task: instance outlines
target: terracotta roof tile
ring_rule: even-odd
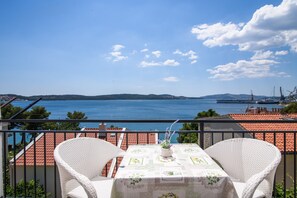
[[[68,134],[70,133],[55,133],[57,134],[51,133],[46,133],[46,136],[42,135],[37,141],[36,139],[35,147],[36,157],[35,155],[36,161],[36,166],[43,166],[44,164],[44,147],[46,150],[46,162],[45,160],[46,165],[54,166],[54,160],[53,156],[54,146],[59,144],[63,141],[68,139],[75,138],[74,133]],[[24,164],[24,160],[26,157],[26,166],[34,166],[34,144],[33,144],[26,150],[25,154],[25,156],[23,152],[21,155],[16,161],[16,165],[19,166],[23,166]],[[44,146],[44,136],[45,138],[46,143]]]
[[[34,158],[36,158],[36,166],[42,166],[46,163],[47,166],[54,166],[54,159],[53,155],[54,151],[54,146],[59,144],[65,140],[73,138],[78,134],[70,133],[46,133],[46,135],[41,135],[41,137],[35,141],[35,150],[33,144],[28,148],[26,150],[26,166],[34,166]],[[139,144],[155,144],[156,133],[145,134],[141,133],[137,134],[127,134],[125,133],[123,139],[121,147],[123,150],[127,150],[127,139],[128,141],[128,145]],[[106,136],[103,138],[100,135],[101,139],[103,139],[115,145],[117,145],[117,143],[120,139],[121,134],[123,131],[119,128],[115,130],[107,130]],[[92,137],[97,138],[100,133],[90,132],[82,132],[79,137]],[[24,166],[24,158],[25,156],[22,152],[16,160],[16,166]],[[45,146],[46,150],[46,160],[44,164],[44,146]],[[97,130],[94,128],[90,129],[85,130],[87,131],[92,130]],[[44,143],[44,136],[46,141],[46,146]],[[34,157],[34,149],[36,154]],[[138,141],[136,140],[138,136]],[[118,159],[118,164],[120,161]],[[104,168],[104,172],[106,171]]]
[[[297,131],[297,123],[240,123],[241,126],[248,131],[276,131],[276,133],[255,133],[255,138],[269,142],[276,145],[282,152],[286,151],[287,152],[294,152],[294,133],[285,133],[285,136],[283,132],[288,131]],[[230,114],[230,117],[235,120],[281,120],[285,118],[297,118],[297,114],[281,115],[283,114],[255,114],[257,115],[251,114]],[[284,140],[286,140],[286,149],[284,145],[284,144]],[[297,138],[297,133],[296,136]]]

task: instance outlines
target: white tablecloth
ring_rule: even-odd
[[[164,158],[160,156],[161,149],[160,145],[137,145],[129,146],[128,150],[119,167],[115,177],[114,196],[117,197],[137,198],[154,197],[158,198],[177,197],[181,198],[188,197],[203,197],[212,198],[233,197],[237,197],[234,187],[230,178],[197,144],[175,144],[171,147],[173,151],[173,157],[169,158]]]

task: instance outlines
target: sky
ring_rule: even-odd
[[[92,0],[88,1],[74,0],[53,0],[49,1],[27,0],[25,1],[0,1],[0,94],[41,95],[60,94],[98,95],[127,93],[136,94],[170,94],[180,96],[201,96],[226,93],[239,94],[248,94],[252,91],[254,95],[279,95],[279,86],[283,88],[286,96],[297,84],[297,0],[260,0],[254,1],[232,0],[149,0],[145,1],[127,0]]]

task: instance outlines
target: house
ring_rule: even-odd
[[[73,133],[59,133],[49,132],[40,134],[35,140],[35,145],[33,140],[26,147],[26,149],[19,152],[14,159],[10,160],[9,170],[10,176],[10,183],[13,187],[14,181],[14,173],[16,183],[23,179],[26,174],[26,181],[36,178],[42,186],[43,185],[47,192],[54,196],[59,197],[60,193],[60,187],[58,171],[55,167],[54,157],[53,155],[55,146],[56,146],[65,140],[73,138],[88,137],[101,138],[115,145],[120,146],[123,150],[127,149],[129,145],[136,144],[153,144],[157,143],[157,134],[153,133],[143,134],[130,133],[128,134],[124,133],[125,128],[108,128],[106,129],[101,126],[98,128],[85,128],[80,131],[82,132],[77,134]],[[120,159],[108,163],[102,174],[107,176],[110,168],[112,171],[114,167],[119,165]],[[114,172],[110,172],[110,176],[115,174],[115,170]]]
[[[237,123],[227,122],[222,123],[218,122],[213,122],[211,123],[205,123],[204,130],[207,131],[211,131],[211,133],[204,133],[204,148],[206,148],[218,142],[226,139],[235,138],[240,138],[244,137],[248,138],[252,138],[252,136],[248,133],[239,133],[235,131],[243,131],[243,128],[239,125]],[[214,120],[226,120],[231,119],[229,115],[221,115],[223,116],[211,117],[203,118],[201,119]],[[226,131],[222,134],[221,131]]]

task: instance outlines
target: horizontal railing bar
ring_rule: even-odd
[[[0,130],[0,132],[22,133],[116,133],[114,132],[123,133],[164,133],[167,131],[163,130],[124,130],[126,131],[118,130],[112,130],[108,131],[104,130],[89,130],[85,131],[77,130]],[[297,133],[297,128],[296,130],[292,130],[288,131],[289,130],[283,131],[261,131],[233,130],[234,131],[226,130],[214,130],[216,131],[208,130],[204,130],[203,133]],[[198,132],[199,133],[203,131],[198,130],[175,130],[175,133],[194,133]]]
[[[169,123],[177,121],[175,120],[159,120],[161,119],[155,120],[110,120],[84,119],[16,119],[12,120],[8,119],[0,119],[0,122],[15,123],[21,122],[26,123],[37,123],[58,122],[79,123],[99,123],[97,122],[104,123]],[[204,119],[190,120],[186,119],[184,120],[179,120],[178,123],[230,123],[297,123],[297,119],[291,120],[237,120],[221,119],[215,120],[217,119]]]
[[[252,135],[254,133],[260,133],[264,134],[263,133],[267,134],[268,133],[276,134],[291,133],[295,133],[296,135],[297,131],[284,131],[286,132],[282,131],[264,131],[266,132],[260,131],[203,131],[203,133],[209,133],[213,134],[224,133],[222,134],[231,133],[248,133]]]

